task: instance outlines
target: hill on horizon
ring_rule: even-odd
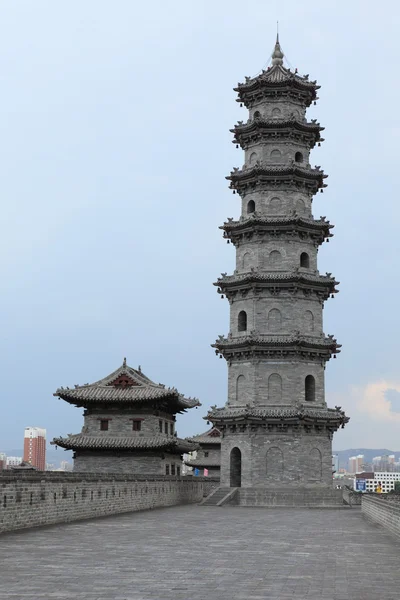
[[[348,449],[339,451],[333,449],[333,453],[339,455],[339,468],[348,468],[348,461],[350,457],[360,455],[358,454],[364,455],[366,463],[371,463],[373,458],[377,456],[391,455],[394,454],[396,458],[395,460],[398,461],[400,460],[400,450],[396,451],[385,449],[356,448],[352,449]]]

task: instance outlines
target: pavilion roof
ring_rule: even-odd
[[[136,435],[121,437],[116,436],[112,437],[108,436],[96,436],[81,434],[74,434],[67,437],[59,437],[52,440],[51,444],[68,449],[77,450],[81,449],[106,450],[135,450],[139,451],[156,450],[162,450],[183,453],[187,453],[196,450],[197,445],[180,438],[169,438],[161,436],[146,436],[140,437]]]
[[[217,459],[213,458],[199,458],[201,459],[197,459],[187,460],[183,462],[188,466],[193,467],[207,468],[210,467],[220,467],[221,463],[221,461]]]
[[[212,427],[212,428],[205,432],[201,434],[193,436],[186,438],[189,442],[193,442],[199,444],[204,444],[221,445],[221,433],[216,427]]]
[[[201,405],[197,398],[186,398],[175,388],[168,388],[164,385],[155,383],[142,373],[141,369],[135,369],[127,365],[124,358],[123,365],[102,379],[90,384],[76,385],[74,389],[59,387],[53,395],[78,406],[84,406],[98,404],[155,404],[165,409],[174,412],[182,412],[186,409]]]

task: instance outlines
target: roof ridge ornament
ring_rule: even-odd
[[[274,50],[272,54],[272,65],[275,66],[279,65],[283,65],[283,62],[284,54],[281,48],[279,40],[279,32],[277,32],[276,42],[275,45]]]
[[[126,367],[127,363],[126,362],[126,357],[124,357],[123,362],[123,367]]]

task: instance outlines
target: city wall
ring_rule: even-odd
[[[20,529],[69,522],[78,520],[175,505],[200,502],[219,482],[214,478],[152,476],[89,474],[49,472],[21,473],[10,474],[3,471],[0,475],[0,533],[8,532]]]
[[[381,525],[392,534],[400,537],[400,500],[388,499],[380,495],[363,495],[361,507],[362,513],[366,518]]]

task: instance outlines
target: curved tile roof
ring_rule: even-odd
[[[227,408],[225,407],[212,409],[204,418],[217,421],[221,418],[248,417],[256,417],[280,420],[293,418],[303,420],[326,420],[336,422],[347,422],[350,420],[339,407],[334,409],[327,408],[295,407],[267,408],[268,407],[261,408],[245,406],[247,407]]]
[[[310,81],[307,76],[302,76],[297,73],[292,71],[281,64],[269,67],[254,78],[246,77],[245,83],[238,83],[238,86],[233,90],[240,93],[243,92],[252,91],[260,87],[265,87],[269,86],[274,87],[277,83],[279,87],[283,84],[290,84],[301,89],[314,92],[319,88],[316,81]]]
[[[208,468],[209,467],[220,467],[220,460],[203,458],[204,459],[196,459],[185,461],[184,462],[187,466],[192,467]]]
[[[317,230],[327,230],[326,235],[330,237],[333,235],[328,232],[329,230],[335,227],[330,222],[323,218],[318,219],[303,217],[294,212],[292,215],[286,216],[287,215],[267,216],[269,217],[262,216],[253,211],[250,216],[237,220],[229,220],[219,227],[221,229],[227,231],[242,229],[256,225],[269,226],[273,227],[278,226],[292,225],[301,226]]]
[[[179,438],[168,439],[161,436],[144,437],[135,436],[117,437],[103,436],[105,437],[80,434],[70,435],[67,438],[59,437],[52,440],[51,444],[72,450],[81,449],[112,450],[110,449],[131,450],[149,450],[154,449],[184,452],[190,452],[195,450],[197,446],[194,444]]]
[[[179,412],[202,404],[195,398],[186,398],[175,388],[168,388],[161,384],[156,384],[141,372],[140,366],[138,371],[127,365],[125,358],[123,365],[102,379],[90,384],[76,385],[74,389],[59,387],[53,395],[73,404],[84,406],[88,404],[103,402],[107,403],[119,403],[124,404],[154,402],[162,404],[168,404],[174,411]]]
[[[201,434],[193,436],[186,438],[189,442],[193,442],[199,444],[206,444],[221,445],[221,436],[220,432],[216,427],[212,427],[212,428],[205,432]]]
[[[296,270],[284,272],[268,272],[264,273],[258,270],[254,269],[252,271],[240,274],[237,273],[229,276],[227,274],[223,274],[214,284],[216,286],[220,286],[233,285],[243,283],[251,283],[283,281],[303,281],[307,283],[313,283],[325,285],[328,284],[334,286],[340,284],[330,274],[322,275],[317,275]]]
[[[220,336],[212,346],[216,348],[224,348],[244,346],[251,344],[273,346],[282,346],[295,345],[310,346],[316,348],[331,348],[338,353],[341,346],[332,336],[306,336],[299,334],[277,335],[256,335],[251,333],[242,337],[228,337]]]

